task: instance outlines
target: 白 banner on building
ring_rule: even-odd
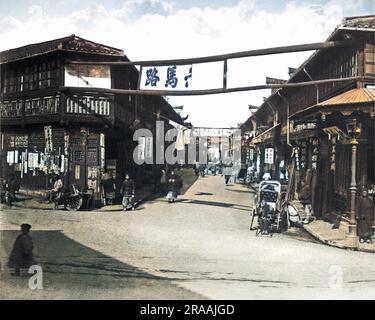
[[[192,81],[192,65],[174,65],[170,66],[143,66],[140,71],[141,75],[139,86],[139,89],[150,90],[190,90]]]

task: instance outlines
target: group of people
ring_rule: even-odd
[[[167,194],[167,200],[174,203],[180,193],[182,186],[182,179],[180,175],[176,174],[174,170],[173,170],[168,174],[163,170],[160,182],[160,191]],[[129,174],[126,174],[122,182],[120,190],[121,201],[124,211],[131,209],[131,210],[135,210],[136,206],[135,197],[135,191],[136,189],[135,182],[131,179]],[[48,192],[45,200],[50,203],[56,201],[60,197],[64,187],[62,178],[57,174],[52,178],[53,182],[53,187]],[[104,189],[104,198],[111,198],[114,202],[116,191],[116,182],[114,177],[110,174],[110,178],[104,180],[102,184]]]
[[[165,170],[161,170],[160,182],[158,185],[160,192],[166,194],[166,198],[169,203],[175,202],[179,194],[180,194],[183,183],[182,177],[180,175],[176,174],[175,170],[171,170],[169,174]],[[120,193],[122,200],[123,211],[130,210],[135,210],[137,203],[134,201],[135,197],[136,186],[134,180],[131,179],[129,174],[126,174],[124,179],[121,185]],[[114,191],[115,191],[115,181],[113,178]]]

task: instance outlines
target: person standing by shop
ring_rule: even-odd
[[[133,201],[135,193],[135,186],[134,182],[130,177],[127,173],[120,189],[120,192],[122,196],[122,201],[123,211],[126,211],[130,205],[132,210],[135,210],[135,206],[133,203]]]
[[[301,183],[301,189],[299,195],[300,202],[304,205],[305,211],[305,218],[302,222],[305,224],[307,224],[310,222],[313,215],[312,200],[312,194],[310,185],[304,180],[302,180]]]
[[[357,211],[358,233],[359,239],[361,243],[372,243],[371,237],[372,237],[374,233],[372,227],[372,223],[374,216],[374,203],[373,199],[371,199],[369,195],[366,187],[361,187],[362,190],[358,198],[357,205]]]
[[[224,164],[224,170],[223,170],[225,181],[225,185],[228,185],[230,181],[232,175],[232,171],[233,163],[230,163],[230,164],[226,166]]]
[[[14,172],[9,175],[9,178],[5,181],[4,186],[5,184],[5,202],[9,205],[11,205],[13,201],[17,200],[15,194],[18,189],[16,180]]]

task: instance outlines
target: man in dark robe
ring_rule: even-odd
[[[168,193],[167,198],[168,202],[173,202],[178,198],[176,197],[180,194],[183,183],[182,179],[179,175],[175,174],[174,170],[172,170],[170,175],[169,175],[167,183],[168,187]]]
[[[367,189],[363,188],[357,202],[357,212],[358,230],[358,234],[360,242],[372,243],[371,237],[373,236],[373,231],[372,226],[374,211],[374,204],[368,195]]]
[[[305,211],[305,217],[303,221],[304,225],[310,223],[313,215],[312,198],[312,193],[310,185],[304,180],[302,180],[301,185],[301,189],[299,194],[299,198],[302,205],[303,204]]]
[[[135,186],[134,182],[127,173],[120,189],[120,192],[123,198],[122,199],[123,211],[124,209],[125,212],[130,205],[132,210],[135,210],[135,207],[133,203],[133,199],[135,194]]]
[[[27,269],[31,266],[35,264],[33,256],[33,242],[31,237],[29,233],[32,225],[26,224],[21,224],[21,234],[17,238],[14,244],[9,260],[8,264],[9,268],[14,269],[13,275],[20,276],[20,269]]]

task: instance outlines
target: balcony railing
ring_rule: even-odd
[[[46,97],[29,99],[24,98],[0,101],[0,118],[3,123],[19,121],[27,123],[37,123],[58,120],[67,120],[71,122],[77,121],[92,122],[100,122],[104,120],[108,123],[108,119],[113,120],[114,114],[114,103],[112,97],[67,95],[66,96],[55,95]]]
[[[113,104],[111,99],[105,97],[81,96],[77,96],[73,95],[75,96],[70,96],[66,98],[66,113],[71,114],[86,114],[106,116],[110,117],[111,113],[111,109]]]
[[[40,98],[30,99],[24,99],[7,101],[7,100],[0,102],[0,113],[1,117],[8,118],[20,117],[25,116],[38,116],[48,114],[54,114],[58,113],[58,111],[60,100],[60,95],[55,95],[57,96],[52,96]]]

